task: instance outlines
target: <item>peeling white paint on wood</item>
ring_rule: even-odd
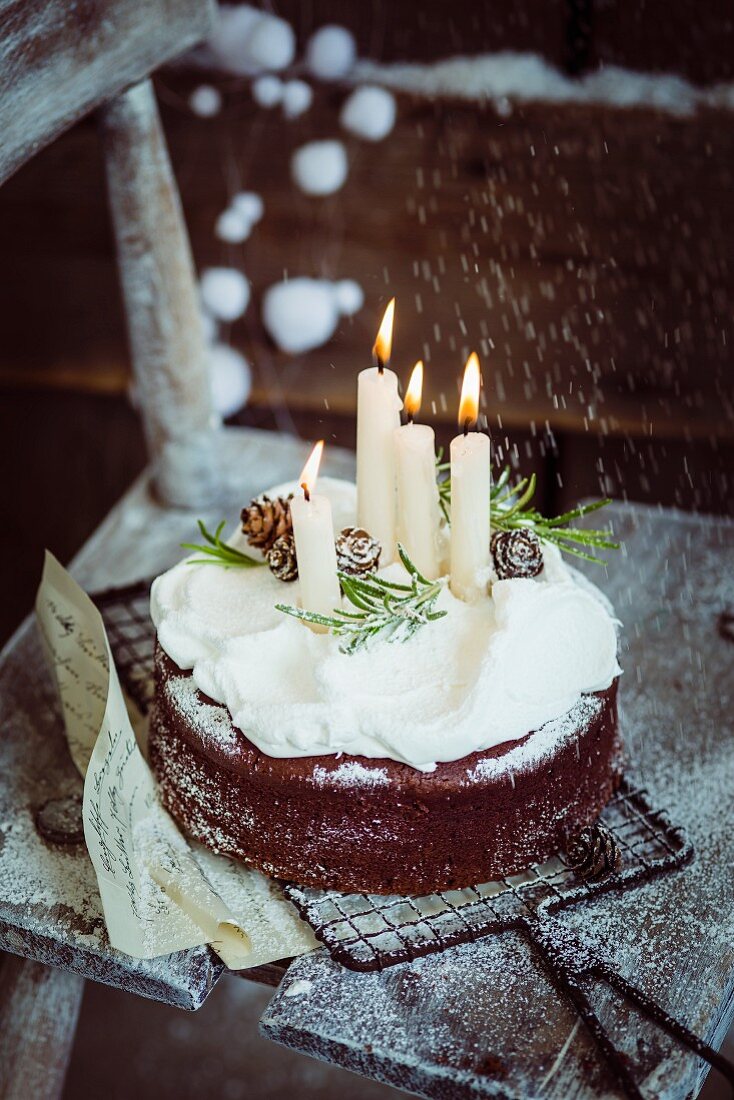
[[[159,493],[168,503],[182,505],[208,502],[216,496],[216,431],[218,420],[213,407],[209,370],[193,266],[181,208],[150,80],[145,81],[118,97],[101,112],[101,125],[110,201],[132,358],[146,437]]]
[[[63,0],[0,0],[0,184],[62,131],[131,84],[142,80],[153,70],[205,37],[213,24],[213,0],[144,0],[98,0],[89,4]]]
[[[83,980],[76,975],[47,967],[35,962],[8,955],[0,957],[0,1036],[2,1040],[0,1062],[0,1096],[5,1100],[26,1100],[32,1098],[51,1100],[60,1095],[72,1047],[83,990]]]

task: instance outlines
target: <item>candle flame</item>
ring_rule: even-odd
[[[322,440],[316,443],[303,469],[299,478],[299,484],[304,493],[305,499],[309,501],[311,493],[315,486],[318,475],[321,460],[324,447],[324,441]]]
[[[480,364],[476,353],[472,352],[467,361],[465,368],[462,386],[458,420],[459,426],[463,428],[465,432],[477,421],[479,410],[479,398],[481,383]]]
[[[392,345],[395,305],[395,298],[392,298],[386,308],[372,352],[378,368],[381,373],[390,360]]]
[[[409,420],[412,421],[413,417],[417,414],[421,406],[424,370],[423,362],[420,359],[415,365],[412,371],[405,397],[404,406]]]

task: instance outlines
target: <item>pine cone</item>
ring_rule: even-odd
[[[294,536],[288,533],[277,538],[267,553],[267,562],[272,573],[281,581],[288,582],[296,580],[298,576],[298,569]]]
[[[621,852],[611,832],[597,821],[594,825],[583,828],[568,846],[567,855],[570,867],[582,878],[592,882],[598,881],[610,874],[619,870],[621,866]]]
[[[540,541],[534,532],[526,528],[517,528],[508,532],[497,531],[491,538],[491,551],[497,575],[500,580],[518,578],[531,578],[536,576],[543,570],[543,557]]]
[[[290,498],[277,497],[272,501],[266,494],[251,500],[250,504],[241,511],[242,531],[246,535],[249,545],[259,548],[266,554],[278,538],[291,532],[292,528],[290,512]]]
[[[362,575],[377,572],[381,550],[381,546],[379,542],[370,536],[368,532],[360,528],[349,527],[342,530],[336,541],[337,564],[340,571],[353,575]]]

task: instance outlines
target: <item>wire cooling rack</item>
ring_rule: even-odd
[[[681,829],[671,824],[666,813],[651,806],[646,791],[625,782],[599,818],[618,846],[622,858],[620,870],[597,883],[580,880],[562,852],[543,865],[533,865],[520,874],[460,890],[440,892],[424,897],[410,897],[339,893],[286,884],[283,891],[336,961],[353,970],[375,971],[513,927],[522,927],[527,921],[588,900],[603,892],[626,889],[682,865],[693,855]]]
[[[155,641],[155,631],[150,615],[150,581],[142,581],[127,587],[110,589],[94,595],[93,599],[103,618],[115,663],[122,686],[143,714],[147,713],[153,698],[153,668]]]

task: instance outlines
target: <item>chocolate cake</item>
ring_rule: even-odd
[[[446,616],[403,644],[379,644],[357,655],[345,655],[335,638],[316,634],[272,608],[297,586],[281,583],[266,569],[220,570],[182,563],[156,581],[151,605],[158,632],[155,697],[149,739],[150,758],[164,804],[188,834],[214,851],[239,859],[274,877],[307,885],[356,892],[417,895],[462,887],[513,874],[556,853],[573,834],[596,818],[621,779],[622,750],[617,721],[616,633],[610,610],[599,593],[544,547],[541,571],[518,579],[493,579],[492,597],[472,606],[442,592]],[[330,489],[336,511],[353,507],[353,487],[334,482]]]
[[[584,696],[568,714],[522,739],[438,765],[434,772],[422,773],[399,761],[325,757],[273,758],[263,753],[232,725],[228,712],[196,689],[190,673],[179,670],[158,647],[156,658],[156,701],[150,733],[150,757],[166,807],[192,837],[216,852],[238,858],[277,878],[339,890],[422,895],[441,889],[459,888],[521,871],[533,862],[546,860],[566,844],[569,834],[594,820],[617,786],[621,777],[621,745],[617,727],[616,680],[608,690]]]

